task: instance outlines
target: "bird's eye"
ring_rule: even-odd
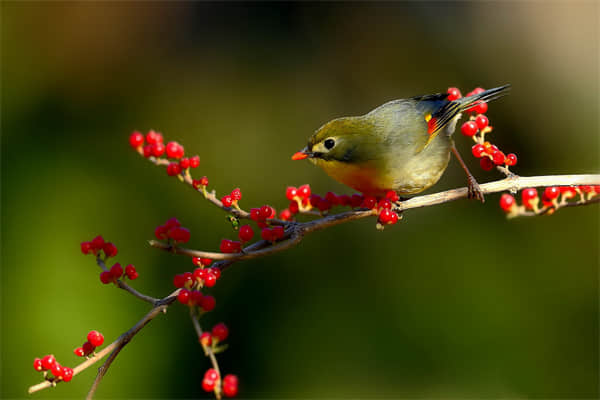
[[[335,140],[330,138],[330,139],[325,140],[324,144],[325,148],[329,150],[333,148],[335,145]]]

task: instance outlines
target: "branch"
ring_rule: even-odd
[[[154,305],[160,301],[160,299],[154,298],[150,296],[145,295],[139,292],[124,282],[120,279],[116,280],[116,285],[120,288],[130,293],[134,296],[153,305]],[[97,263],[103,271],[109,271],[105,264],[103,259],[97,256],[96,261]]]
[[[175,246],[151,239],[148,243],[153,247],[166,251],[192,257],[205,257],[222,262],[212,265],[222,269],[232,264],[233,262],[266,256],[285,250],[298,244],[306,234],[340,224],[376,215],[377,210],[354,210],[326,216],[318,219],[302,223],[292,222],[287,226],[283,241],[273,243],[261,240],[243,249],[241,253],[230,254],[195,250]],[[600,175],[590,175],[559,175],[528,177],[521,177],[514,175],[504,179],[480,185],[481,190],[486,194],[508,191],[514,192],[529,187],[553,186],[588,185],[600,185]],[[395,204],[394,211],[400,212],[411,209],[437,205],[461,199],[467,197],[468,191],[467,187],[463,187],[432,194],[417,196]],[[580,205],[589,203],[591,201],[574,203],[572,205]]]
[[[214,352],[212,348],[201,344],[206,356],[210,358],[210,360],[213,367],[217,373],[219,382],[221,381],[221,374],[217,360]],[[190,317],[192,321],[194,328],[199,339],[200,339],[203,333],[202,329],[199,322],[199,318],[198,314],[194,310],[194,308],[190,307]],[[221,400],[221,393],[220,389],[215,390],[215,396],[217,400]],[[215,386],[215,388],[220,388],[220,384]]]

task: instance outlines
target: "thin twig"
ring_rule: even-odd
[[[221,375],[218,363],[216,357],[212,348],[208,346],[202,345],[202,346],[206,356],[208,356],[210,360],[213,367],[217,373],[218,377],[218,383],[214,388],[218,388],[215,392],[216,400],[221,400],[221,391],[220,389]],[[194,328],[199,339],[201,338],[203,332],[199,322],[199,317],[195,311],[193,307],[190,307],[190,317],[192,321]]]
[[[160,301],[160,299],[145,295],[139,292],[124,282],[120,279],[117,279],[116,283],[118,287],[128,292],[136,297],[153,305]],[[105,271],[109,271],[105,264],[103,260],[99,257],[96,258],[97,264]]]

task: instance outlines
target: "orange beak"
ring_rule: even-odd
[[[294,160],[301,160],[305,159],[309,157],[309,156],[310,155],[303,151],[299,151],[292,155],[291,159]]]

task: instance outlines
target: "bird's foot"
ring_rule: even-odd
[[[472,177],[472,176],[468,178],[468,198],[471,199],[475,199],[481,201],[483,204],[485,201],[483,190],[482,190],[477,182],[474,177]]]

